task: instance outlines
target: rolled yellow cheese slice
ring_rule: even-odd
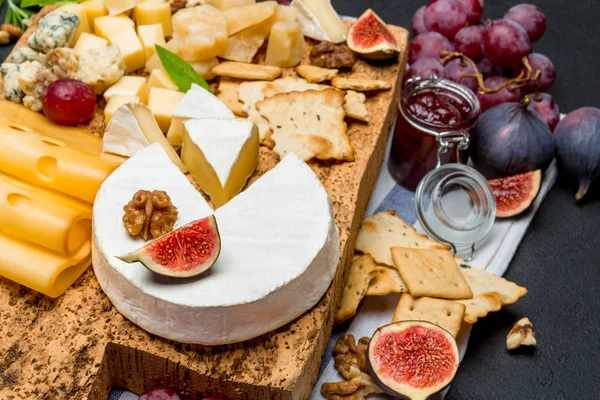
[[[63,256],[43,248],[18,239],[0,232],[0,275],[15,282],[54,298],[59,296],[74,283],[91,264],[91,243],[90,239],[81,247],[77,253],[70,257]]]
[[[67,146],[64,142],[44,136],[35,132],[24,132],[5,125],[0,125],[0,170],[15,177],[35,185],[50,188],[90,203],[94,202],[95,196],[102,183],[118,165],[110,160],[104,159],[97,155],[88,154]]]
[[[0,173],[0,230],[7,234],[33,243],[63,255],[70,256],[74,254],[89,241],[91,234],[91,218],[92,214],[90,205],[79,204],[75,201],[57,193],[53,196],[38,188],[19,181],[4,174]]]

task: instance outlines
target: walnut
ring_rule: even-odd
[[[4,31],[0,31],[0,45],[10,44],[10,34]]]
[[[166,192],[157,190],[151,192],[146,190],[140,190],[134,194],[132,200],[122,209],[126,212],[123,218],[123,222],[128,233],[133,236],[141,235],[146,241],[150,236],[157,238],[172,231],[178,215],[178,210],[171,202],[170,198]]]
[[[16,39],[20,38],[23,34],[23,30],[18,26],[11,24],[5,24],[7,23],[0,25],[0,31],[6,32],[11,38],[15,38]]]
[[[334,347],[332,352],[335,362],[336,368],[345,379],[350,379],[350,370],[353,366],[357,368],[362,372],[367,373],[366,358],[367,349],[370,339],[366,337],[360,338],[357,346],[353,335],[345,335],[339,337]]]
[[[361,371],[357,367],[352,366],[349,371],[349,378],[345,381],[330,383],[324,383],[321,388],[322,393],[328,400],[364,400],[369,394],[384,393],[374,382],[369,375]]]
[[[523,318],[516,322],[507,337],[506,346],[508,350],[513,350],[523,345],[528,346],[536,346],[537,342],[533,331],[532,324],[528,318]]]
[[[356,57],[350,48],[344,44],[332,44],[334,43],[324,41],[313,47],[310,52],[310,56],[311,64],[319,67],[332,68],[341,68],[346,67],[350,68],[355,64]]]

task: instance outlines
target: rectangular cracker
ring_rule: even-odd
[[[301,92],[280,93],[257,103],[256,106],[259,111],[269,122],[269,126],[273,132],[270,138],[275,144],[274,150],[282,159],[288,152],[293,152],[305,161],[315,158],[326,161],[328,159],[354,161],[354,150],[347,134],[347,126],[344,120],[345,113],[343,109],[344,99],[344,93],[333,88],[319,91],[312,90]]]
[[[243,117],[247,117],[247,114],[244,110],[244,105],[238,98],[238,91],[242,81],[223,77],[220,80],[218,88],[218,93],[217,97],[237,116]]]
[[[344,90],[367,91],[382,90],[386,90],[391,89],[392,85],[390,82],[379,80],[355,79],[351,79],[339,77],[332,78],[331,84],[336,88]]]
[[[345,100],[344,109],[346,116],[351,118],[365,122],[369,123],[369,114],[365,103],[366,97],[363,93],[355,92],[357,91],[348,90],[346,93]]]
[[[273,66],[252,64],[238,62],[226,61],[214,67],[211,71],[214,75],[249,80],[262,80],[271,81],[277,78],[281,75],[282,71],[280,67]]]
[[[383,296],[392,293],[403,293],[408,291],[408,290],[405,284],[402,280],[397,269],[390,267],[378,265],[373,279],[370,283],[366,295],[369,296]]]
[[[424,296],[449,299],[472,299],[473,294],[452,255],[448,250],[434,249],[418,249],[395,247],[391,250],[394,263],[411,294],[416,297]]]
[[[296,68],[296,72],[297,74],[311,83],[317,83],[325,81],[329,81],[336,77],[339,71],[338,69],[333,69],[323,68],[311,65],[298,65]]]
[[[455,301],[439,299],[428,297],[414,298],[411,294],[405,293],[401,297],[393,317],[393,322],[415,320],[427,321],[439,326],[447,331],[456,337],[459,331],[465,312],[466,307],[462,304]]]
[[[369,285],[374,276],[377,267],[372,258],[368,255],[363,255],[352,262],[349,269],[339,306],[335,316],[335,324],[338,324],[350,318],[356,314],[359,305],[366,293]]]
[[[426,236],[418,233],[415,228],[406,223],[393,211],[383,211],[365,218],[360,229],[356,244],[356,250],[365,253],[370,254],[378,264],[384,264],[390,266],[394,266],[390,249],[393,247],[399,247],[433,249],[450,249],[447,246],[431,240]]]

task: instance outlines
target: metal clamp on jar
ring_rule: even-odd
[[[454,253],[469,261],[474,257],[476,242],[480,241],[490,230],[495,220],[495,199],[487,180],[476,170],[466,165],[471,133],[477,122],[480,110],[479,101],[473,92],[460,84],[433,75],[426,79],[412,78],[406,81],[399,107],[388,168],[398,183],[410,189],[416,189],[415,198],[417,216],[423,228],[431,237],[452,247]]]

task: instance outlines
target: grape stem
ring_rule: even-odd
[[[497,93],[505,87],[511,92],[526,85],[528,82],[535,82],[537,88],[539,85],[539,78],[541,74],[541,69],[533,70],[527,57],[522,58],[523,69],[521,71],[518,76],[506,81],[495,89],[492,89],[485,86],[483,75],[479,71],[475,62],[471,59],[460,52],[451,52],[443,51],[441,54],[442,58],[440,62],[443,66],[453,59],[459,58],[464,62],[469,62],[472,66],[475,72],[461,75],[458,80],[459,84],[463,78],[471,77],[477,80],[481,95],[482,94],[486,94]]]

